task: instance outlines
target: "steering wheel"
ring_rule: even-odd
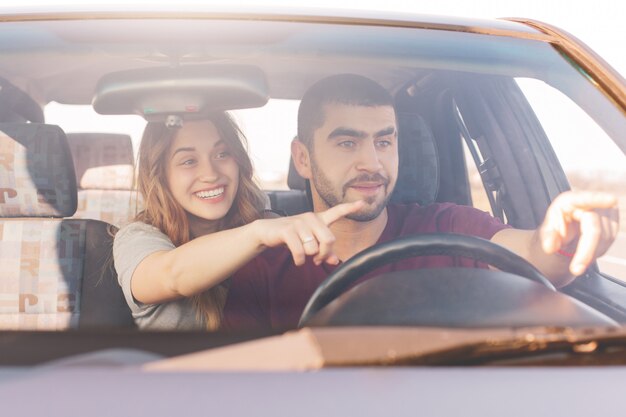
[[[412,257],[432,255],[460,256],[473,259],[493,266],[502,271],[518,275],[543,285],[553,291],[557,291],[551,282],[529,262],[507,249],[488,240],[472,236],[447,233],[433,233],[409,236],[371,247],[357,254],[345,263],[320,284],[309,300],[301,316],[298,327],[302,327],[306,323],[320,310],[342,294],[356,281],[366,273],[378,267]]]

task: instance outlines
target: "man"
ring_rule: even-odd
[[[307,257],[304,261],[291,258],[290,252],[282,248],[269,249],[233,276],[224,313],[225,328],[234,329],[262,329],[282,330],[295,327],[306,303],[319,284],[336,268],[335,262],[321,263],[326,259],[345,261],[370,246],[410,234],[434,232],[452,232],[482,237],[508,248],[532,263],[558,287],[570,282],[606,251],[615,238],[618,226],[616,199],[604,193],[568,192],[557,197],[549,207],[544,222],[535,230],[517,230],[504,225],[486,213],[472,208],[448,203],[421,207],[417,205],[388,205],[398,174],[398,150],[396,117],[392,98],[384,88],[371,80],[360,76],[345,74],[323,79],[310,88],[302,99],[298,116],[298,139],[292,142],[292,157],[298,173],[310,182],[314,212],[324,221],[324,211],[341,203],[363,201],[361,209],[328,225],[335,238],[331,253],[327,243],[312,236],[301,236],[303,250]],[[394,270],[444,266],[477,266],[474,261],[440,256],[428,256],[404,260],[377,270],[377,274]]]

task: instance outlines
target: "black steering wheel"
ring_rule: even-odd
[[[369,248],[357,254],[346,262],[325,280],[319,286],[309,300],[301,316],[298,327],[302,327],[306,323],[320,310],[342,294],[356,281],[366,273],[378,267],[407,258],[419,256],[434,255],[459,256],[470,258],[493,266],[502,271],[521,276],[541,284],[551,290],[556,291],[552,283],[540,272],[526,260],[505,248],[488,240],[471,236],[448,233],[433,233],[408,236]]]

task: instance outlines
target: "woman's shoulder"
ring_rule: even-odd
[[[113,255],[115,259],[116,268],[123,265],[126,260],[133,265],[142,259],[147,255],[154,252],[174,249],[176,247],[169,238],[157,228],[151,225],[141,222],[133,222],[121,228],[115,235],[113,245]]]
[[[118,230],[115,236],[117,238],[122,237],[127,234],[132,233],[157,234],[163,234],[158,228],[150,224],[139,221],[134,221],[123,226]]]
[[[160,240],[164,240],[171,243],[170,239],[160,230],[155,226],[139,221],[135,221],[124,226],[117,231],[114,238],[114,246],[130,240],[141,240],[148,239],[153,240],[155,239]]]

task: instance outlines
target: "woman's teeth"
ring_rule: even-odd
[[[215,189],[206,191],[202,191],[195,193],[197,197],[205,199],[218,197],[222,195],[224,192],[224,187],[220,187]]]

